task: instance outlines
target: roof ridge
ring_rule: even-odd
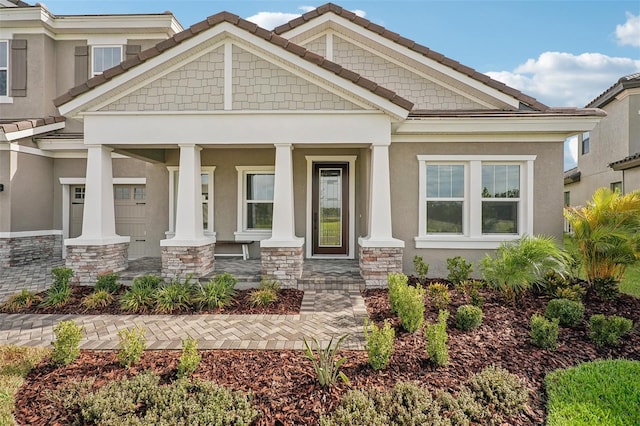
[[[627,88],[631,88],[640,86],[640,72],[621,77],[617,81],[588,103],[585,107],[587,108],[596,106],[601,107],[607,104],[613,97]]]
[[[308,50],[271,31],[265,29],[230,12],[222,11],[194,24],[182,31],[148,49],[147,49],[81,84],[72,88],[64,94],[54,99],[54,105],[59,106],[123,73],[128,69],[133,68],[192,37],[223,22],[228,22],[275,45],[343,78],[379,96],[408,111],[413,108],[413,103],[394,92],[342,66]]]
[[[540,110],[545,110],[550,108],[536,99],[520,91],[490,77],[480,72],[414,41],[398,34],[355,14],[334,3],[327,3],[321,6],[277,27],[273,31],[278,35],[302,25],[311,20],[327,13],[331,12],[398,44],[470,77],[492,88],[510,96],[531,107]]]

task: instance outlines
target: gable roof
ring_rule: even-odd
[[[32,5],[26,3],[20,0],[6,0],[10,3],[13,3],[15,6],[12,7],[31,7]]]
[[[12,141],[24,137],[36,135],[54,130],[58,130],[65,127],[65,118],[61,116],[51,116],[42,118],[25,119],[0,121],[0,141]]]
[[[541,111],[547,110],[549,107],[533,98],[492,78],[428,48],[424,46],[357,15],[333,3],[327,3],[296,18],[273,29],[274,33],[281,35],[318,17],[328,13],[333,13],[387,39],[411,50],[425,57],[435,61],[516,99],[529,108]]]
[[[640,73],[633,74],[622,77],[615,83],[601,94],[596,97],[596,98],[586,105],[587,108],[593,107],[600,108],[613,101],[618,94],[628,89],[640,87]]]
[[[298,45],[291,42],[284,38],[253,23],[243,19],[237,15],[227,12],[220,12],[198,23],[144,51],[80,85],[76,86],[54,100],[55,106],[61,106],[95,87],[102,85],[108,81],[178,45],[200,33],[224,22],[232,24],[239,28],[265,40],[311,63],[359,86],[407,111],[411,111],[413,103],[406,99],[368,79]]]

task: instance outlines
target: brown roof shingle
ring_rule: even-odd
[[[49,116],[49,117],[29,119],[23,119],[15,121],[0,123],[0,129],[6,134],[20,131],[34,128],[33,129],[47,125],[65,121],[65,117],[59,116]]]
[[[426,57],[449,67],[459,72],[479,81],[488,86],[512,97],[532,108],[538,110],[545,110],[550,108],[534,98],[489,77],[477,71],[413,41],[399,36],[399,35],[380,26],[364,18],[358,16],[354,13],[332,3],[327,3],[312,11],[308,12],[297,18],[275,28],[274,31],[277,34],[282,34],[307,22],[318,16],[331,12],[348,20],[364,28],[372,31],[392,41],[410,49]]]
[[[627,89],[640,87],[640,73],[633,74],[622,77],[615,83],[593,100],[586,105],[587,108],[592,107],[596,107],[601,108],[613,100],[618,94]]]
[[[76,86],[54,100],[54,105],[59,106],[68,102],[91,89],[104,83],[132,68],[165,51],[174,47],[197,34],[224,22],[230,23],[269,42],[334,74],[348,80],[361,87],[366,89],[379,96],[408,111],[413,108],[413,103],[390,90],[384,88],[376,83],[348,70],[337,64],[300,46],[293,43],[283,37],[264,29],[229,12],[221,12],[197,23],[170,38],[163,41],[151,48],[141,52],[136,56],[127,60],[80,85]]]

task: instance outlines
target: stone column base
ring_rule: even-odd
[[[388,273],[400,273],[403,271],[402,267],[403,247],[366,247],[360,246],[359,251],[359,258],[360,272],[362,277],[365,281],[366,288],[386,288],[388,285]]]
[[[99,275],[125,270],[128,266],[128,252],[129,242],[119,243],[100,245],[67,245],[67,256],[65,261],[66,267],[73,269],[74,273],[71,282],[75,284],[88,285],[95,285]]]
[[[200,278],[209,274],[214,271],[214,261],[215,243],[196,246],[161,246],[162,268],[162,277],[168,279],[185,279],[192,274],[194,278]]]
[[[62,255],[62,235],[49,234],[35,236],[0,238],[0,267],[4,267],[21,266],[54,258],[61,259]]]
[[[303,247],[261,247],[261,254],[262,276],[264,279],[277,280],[283,288],[297,288],[297,280],[302,277],[303,263]]]

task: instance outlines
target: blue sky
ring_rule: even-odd
[[[423,0],[333,1],[338,4],[368,19],[522,91],[550,106],[583,106],[618,80],[621,76],[640,72],[640,1],[608,0],[499,0],[455,0],[445,1]],[[278,0],[274,1],[160,0],[105,0],[101,1],[71,0],[44,0],[46,7],[55,14],[161,13],[168,10],[173,12],[184,27],[224,10],[237,14],[268,29],[326,2]],[[567,148],[569,165],[576,150]]]

